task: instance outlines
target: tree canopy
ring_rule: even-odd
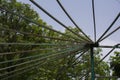
[[[110,65],[113,72],[112,73],[113,76],[117,76],[120,77],[120,52],[115,51],[114,54],[114,56],[111,56],[110,59]]]
[[[0,8],[0,79],[15,80],[77,80],[81,79],[88,80],[90,79],[90,73],[87,71],[90,71],[90,51],[82,46],[80,46],[85,44],[77,42],[75,41],[80,41],[78,37],[71,33],[66,29],[64,33],[62,33],[59,31],[54,31],[53,26],[48,25],[48,24],[41,19],[37,12],[32,9],[31,9],[30,5],[18,2],[15,0],[1,0],[0,3],[1,3]],[[109,74],[109,67],[107,63],[103,61],[98,65],[98,61],[99,62],[101,58],[100,57],[102,50],[100,49],[95,49],[94,51],[95,67],[95,71],[96,75],[103,76],[108,76]],[[116,56],[120,53],[116,52],[115,51],[116,57],[111,57],[111,67],[113,70],[115,75],[119,76],[120,72],[120,71],[116,71],[116,67],[120,67],[119,64],[119,57]],[[68,27],[68,28],[85,38],[77,29],[78,28]],[[88,72],[88,76],[84,77],[81,77],[86,74]],[[103,80],[107,80],[108,79],[101,79]],[[74,37],[75,39],[71,38]]]

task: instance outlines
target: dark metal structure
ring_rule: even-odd
[[[0,27],[0,29],[1,29],[14,32],[18,32],[23,34],[27,34],[33,36],[42,37],[44,38],[56,40],[70,42],[69,44],[63,44],[45,43],[1,43],[0,41],[0,45],[25,45],[42,46],[52,46],[52,48],[41,49],[31,50],[24,51],[10,52],[6,52],[0,53],[0,56],[11,54],[22,53],[26,52],[27,53],[32,52],[36,52],[42,50],[49,50],[56,49],[56,52],[52,52],[52,55],[51,53],[47,53],[46,52],[47,56],[40,57],[41,55],[41,54],[34,56],[30,56],[18,59],[17,61],[29,59],[33,59],[33,60],[22,62],[24,63],[17,64],[10,66],[2,68],[0,68],[0,72],[1,71],[15,67],[38,61],[39,62],[32,65],[23,67],[24,68],[19,69],[3,74],[0,75],[0,76],[2,79],[3,80],[9,79],[11,77],[15,77],[13,76],[18,75],[28,71],[34,69],[34,65],[35,66],[39,67],[40,66],[43,59],[51,58],[50,62],[51,61],[54,59],[56,59],[57,56],[62,54],[62,55],[64,56],[69,55],[73,52],[76,54],[81,53],[81,55],[77,57],[75,61],[81,57],[86,51],[90,50],[91,64],[91,69],[78,80],[81,80],[84,76],[88,76],[88,75],[91,71],[91,80],[95,80],[96,77],[100,77],[98,76],[96,76],[94,70],[94,48],[111,48],[111,49],[108,53],[108,54],[103,57],[99,62],[99,63],[103,61],[115,48],[120,48],[120,44],[114,45],[116,46],[99,45],[99,43],[114,33],[120,29],[120,26],[119,26],[114,30],[107,35],[106,34],[112,27],[116,21],[117,21],[120,16],[120,11],[116,17],[107,29],[101,36],[97,41],[96,38],[96,24],[95,11],[94,0],[92,0],[92,9],[93,15],[94,33],[94,41],[91,40],[80,28],[76,23],[65,9],[59,0],[56,0],[58,4],[67,16],[76,27],[84,36],[84,37],[78,34],[67,27],[67,26],[57,19],[51,14],[36,2],[34,1],[36,0],[30,0],[32,3],[46,14],[54,20],[59,24],[69,31],[73,34],[77,36],[76,37],[67,35],[63,33],[56,30],[52,29],[47,26],[44,26],[26,17],[11,11],[6,8],[2,6],[0,6],[0,11],[7,12],[14,15],[18,16],[23,19],[32,23],[36,25],[52,31],[57,33],[66,37],[70,37],[70,39],[63,39],[55,37],[46,36],[42,36],[37,34],[27,33],[29,32],[23,32],[16,30],[11,29],[7,29],[3,27]],[[9,61],[4,61],[0,62],[0,64],[13,62],[17,60],[7,60]],[[16,73],[17,74],[11,75],[9,74],[15,73]],[[9,75],[11,76],[4,77],[5,75]],[[60,56],[58,59],[61,58]],[[60,48],[61,50],[58,49]],[[65,52],[65,55],[63,55],[64,54]],[[15,72],[20,72],[18,73]],[[76,38],[77,37],[79,38]],[[73,43],[75,44],[72,44]]]

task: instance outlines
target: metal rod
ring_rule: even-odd
[[[114,20],[111,24],[101,36],[97,41],[98,42],[102,39],[105,34],[111,29],[114,24],[118,19],[120,16],[120,11]]]
[[[75,58],[73,62],[72,61],[73,65],[79,64],[78,63],[80,62],[76,63],[74,62],[77,60],[86,53],[89,49],[86,50],[80,52],[83,52],[76,58]]]
[[[114,48],[108,52],[107,55],[106,55],[99,61],[97,65],[101,63],[99,62],[101,62],[111,53],[114,49],[119,47],[120,48],[119,46],[120,44],[115,45],[114,47],[112,46],[103,46],[101,47],[110,48]],[[89,71],[78,80],[81,80],[82,78],[82,77],[87,76],[88,76],[88,75],[90,72],[90,70],[87,70]]]
[[[58,53],[56,52],[58,54],[47,55],[49,56],[44,56],[40,58],[38,58],[34,60],[27,61],[19,64],[17,64],[3,68],[0,68],[0,71],[4,70],[15,67],[19,66],[33,62],[43,60],[47,58],[55,56],[68,52],[78,49],[79,48],[75,48],[73,49],[69,48],[69,49],[63,52]]]
[[[41,65],[43,65],[47,63],[47,61],[43,61],[43,62],[39,61],[40,62],[34,63],[32,65],[27,66],[18,69],[4,74],[0,75],[1,76],[3,77],[2,80],[5,80],[20,74],[24,73],[31,70],[40,67]],[[10,75],[10,76],[8,76],[4,78],[4,76],[6,76],[6,75]],[[54,59],[50,59],[49,61],[55,60]],[[12,73],[15,73],[15,74],[12,74]],[[10,75],[11,73],[12,75]],[[16,72],[16,73],[15,72]],[[18,73],[17,73],[18,72]]]
[[[51,55],[51,53],[44,53],[46,54],[40,53],[41,54],[37,53],[39,54],[32,56],[24,57],[17,59],[9,60],[5,61],[1,61],[0,64],[0,65],[3,64],[12,62],[17,61],[29,59],[36,58],[48,55]],[[48,50],[55,50],[56,49],[56,51],[59,51],[59,49],[63,49],[64,51],[65,47],[64,47],[62,48],[49,48]],[[30,52],[35,51],[33,52],[37,51],[37,52],[42,50],[46,50],[48,49],[41,49],[37,50],[33,50],[23,51],[24,52]],[[66,47],[67,48],[72,48],[70,47]],[[12,52],[15,53],[19,53],[17,52]],[[53,51],[52,55],[54,53]],[[19,52],[20,52],[20,51],[19,50]],[[21,50],[21,52],[22,52],[22,51]],[[0,54],[1,54],[1,53],[0,52]]]
[[[19,75],[26,72],[36,68],[38,68],[39,65],[39,67],[45,63],[44,61],[43,63],[39,61],[39,62],[32,64],[34,65],[29,65],[29,66],[18,69],[4,74],[0,75],[1,76],[4,77],[2,78],[0,79],[3,80],[8,80],[8,79],[13,77],[17,75]],[[18,72],[19,70],[19,73],[16,73],[14,72]],[[5,75],[9,75],[10,76],[7,76]],[[6,76],[7,77],[5,77],[2,76]],[[14,74],[11,73],[15,73],[15,74]],[[9,74],[13,74],[12,75],[11,75]],[[20,73],[20,71],[21,71],[21,72]]]
[[[65,25],[53,16],[43,8],[33,0],[30,0],[31,2],[41,10],[50,17],[55,21],[65,28],[71,32],[75,35],[79,37],[78,38],[81,40],[79,41],[86,41],[82,39],[84,38],[79,38],[82,37],[75,32],[70,29]]]
[[[0,56],[7,55],[15,54],[20,53],[20,54],[23,53],[36,52],[38,51],[49,50],[61,49],[64,48],[62,49],[69,48],[68,46],[64,46],[56,47],[55,45],[55,48],[51,48],[39,49],[27,50],[20,51],[12,52],[4,52],[0,53]],[[70,44],[69,46],[71,46]],[[53,45],[52,47],[54,47]],[[72,46],[73,46],[73,45],[72,44]],[[74,44],[74,46],[75,46],[75,45]]]
[[[46,61],[47,62],[43,61],[43,62],[39,62],[35,63],[32,65],[27,66],[13,71],[12,71],[1,75],[3,76],[17,72],[19,73],[17,73],[4,78],[1,80],[6,80],[7,79],[15,76],[26,72],[36,68],[38,68],[42,65],[46,64],[48,62]],[[63,57],[59,56],[60,57],[55,57],[55,58],[48,60],[51,61],[56,61],[53,59],[60,59],[64,57],[64,54],[63,56],[62,54]],[[67,55],[66,54],[66,56],[67,56]],[[18,71],[19,71],[20,72],[18,72]]]
[[[111,52],[115,49],[117,45],[116,45],[104,56],[99,62],[99,63],[103,61]]]
[[[38,61],[38,62],[34,63],[32,65],[30,64],[29,66],[26,66],[22,68],[1,75],[0,76],[4,76],[10,74],[20,71],[22,72],[23,70],[27,70],[27,69],[37,66],[39,64],[41,65],[42,64],[42,65],[45,64],[47,60],[44,60],[44,61]],[[61,56],[58,56],[58,57],[54,57],[54,59],[58,59],[61,58]],[[52,61],[53,58],[50,59],[49,61]],[[21,70],[22,70],[22,71]],[[20,72],[19,73],[20,73]]]
[[[79,40],[74,37],[60,32],[51,28],[50,28],[47,26],[42,25],[37,22],[34,21],[26,17],[19,14],[17,14],[4,8],[0,6],[0,9],[2,9],[7,12],[8,12],[17,16],[30,22],[39,26],[39,27],[46,28],[47,29],[55,32],[65,36],[69,38],[71,38],[77,41]]]
[[[40,46],[47,46],[45,45],[50,46],[64,46],[69,44],[60,44],[48,43],[9,43],[3,42],[1,43],[0,44],[1,45],[27,45]]]
[[[92,0],[92,8],[93,18],[94,30],[94,39],[96,43],[96,26],[95,13],[94,4],[94,0]]]
[[[82,78],[88,76],[90,72],[90,68],[86,73],[87,74],[84,74],[81,78],[80,76],[79,80],[82,80]]]
[[[110,33],[101,39],[100,42],[102,41],[114,33],[120,29],[120,26],[118,27]]]
[[[57,77],[57,80],[58,80],[61,78],[59,77],[58,76],[63,73],[63,71],[64,71],[68,68],[74,65],[67,65],[69,66],[64,67],[66,66],[62,66],[59,70],[56,77]],[[75,51],[74,54],[73,53],[71,58],[73,58],[77,53],[78,55],[79,51]],[[71,59],[67,62],[71,62],[73,60]],[[82,51],[81,50],[81,52],[82,52]]]
[[[114,46],[111,46],[101,45],[98,47],[103,48],[114,48]],[[118,48],[120,48],[120,46],[115,47]]]
[[[24,34],[31,35],[29,36],[33,36],[36,37],[34,36],[39,37],[51,39],[63,41],[75,42],[80,43],[79,41],[76,41],[68,39],[64,39],[55,37],[45,36],[32,33],[25,32],[21,31],[19,31],[12,29],[2,28],[0,29],[8,30],[14,32],[18,32]]]
[[[58,48],[48,48],[46,49],[40,49],[28,50],[22,51],[10,52],[6,52],[0,53],[0,56],[7,55],[15,54],[20,53],[20,54],[23,53],[35,52],[45,50],[53,50]]]
[[[117,76],[96,76],[96,78],[120,78]]]
[[[93,47],[91,47],[90,50],[91,62],[91,80],[95,80],[95,76],[94,67],[94,54]]]
[[[59,5],[64,12],[71,21],[77,28],[80,32],[82,32],[82,34],[86,37],[85,39],[84,37],[85,41],[87,37],[88,40],[87,41],[89,40],[90,41],[92,42],[92,40],[83,32],[72,18],[69,14],[65,9],[59,0],[56,0]],[[81,37],[82,37],[82,36],[81,35]]]
[[[41,65],[41,62],[39,61],[36,63],[32,65],[31,65],[21,68],[14,71],[13,71],[0,75],[0,76],[4,76],[15,72],[21,71],[22,72],[16,73],[16,74],[9,76],[2,79],[3,80],[10,78],[21,73],[24,73],[27,72],[29,70],[33,69],[35,67],[40,64]],[[58,56],[58,57],[55,57],[57,60],[58,58],[63,58],[64,57]],[[45,64],[45,62],[43,61],[43,64]],[[51,61],[52,59],[48,60]],[[74,52],[71,52],[69,54]],[[24,72],[24,71],[26,71]],[[76,51],[75,51],[76,52]],[[62,56],[63,56],[63,55]],[[67,55],[66,55],[67,56]],[[22,70],[22,71],[21,70]]]

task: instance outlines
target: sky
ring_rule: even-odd
[[[94,34],[93,29],[94,31],[93,23],[92,6],[92,0],[60,0],[64,7],[73,19],[84,32],[92,38],[93,41],[94,39]],[[95,12],[96,22],[97,40],[109,26],[118,14],[120,11],[120,0],[94,0],[95,2]],[[36,2],[49,12],[55,17],[58,19],[67,26],[75,26],[72,23],[62,10],[56,1],[57,0],[35,0]],[[16,0],[21,2],[30,4],[33,9],[38,12],[40,16],[48,25],[52,25],[54,29],[64,32],[64,28],[49,17],[43,12],[35,6],[28,0]],[[106,39],[101,42],[100,44],[103,45],[115,45],[119,43],[120,43],[120,30],[118,30],[118,31]],[[112,31],[119,26],[120,26],[120,16],[118,19],[108,33]],[[103,49],[104,56],[110,49]],[[120,51],[120,50],[116,49],[119,51]]]

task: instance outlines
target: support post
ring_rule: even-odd
[[[92,45],[90,49],[91,62],[91,80],[95,80],[95,76],[94,67],[94,50],[93,52],[94,49]]]

